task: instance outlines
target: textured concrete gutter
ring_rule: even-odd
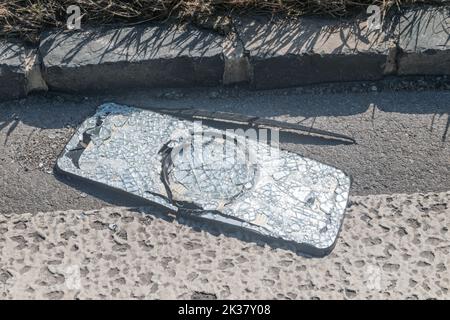
[[[353,197],[336,247],[330,255],[322,259],[307,259],[287,250],[270,248],[262,243],[258,245],[239,233],[230,234],[215,228],[195,223],[179,223],[157,217],[147,210],[129,210],[115,207],[94,211],[65,211],[31,214],[0,215],[0,299],[179,299],[217,298],[223,299],[450,299],[450,282],[449,263],[450,243],[448,235],[450,224],[449,206],[450,194],[446,193]]]
[[[154,25],[112,29],[84,30],[80,32],[58,31],[43,34],[38,50],[28,50],[18,45],[0,43],[0,99],[20,97],[26,95],[28,91],[46,89],[70,92],[92,92],[141,87],[173,87],[226,85],[245,82],[257,89],[278,88],[328,82],[378,80],[387,75],[439,75],[450,74],[450,8],[424,8],[405,11],[401,14],[385,18],[383,30],[368,31],[366,19],[347,21],[305,18],[292,19],[244,18],[233,18],[231,32],[221,35],[210,30],[187,26]],[[30,64],[29,52],[39,52],[39,57]],[[27,72],[26,70],[41,70],[44,84],[38,72]]]

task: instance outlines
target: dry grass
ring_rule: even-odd
[[[358,9],[364,9],[370,4],[380,5],[385,10],[397,5],[411,5],[423,3],[432,3],[437,4],[450,3],[450,0],[258,0],[208,0],[204,1],[196,0],[95,0],[0,0],[0,36],[19,37],[32,42],[36,42],[42,29],[54,27],[61,28],[65,27],[66,19],[66,7],[75,4],[80,6],[83,16],[82,22],[86,24],[138,23],[153,20],[163,20],[171,17],[184,20],[201,17],[228,14],[232,12],[251,12],[256,14],[267,13],[283,13],[289,15],[315,14],[319,15],[344,16]]]

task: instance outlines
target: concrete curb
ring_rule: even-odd
[[[39,49],[42,56],[44,77],[48,84],[50,89],[73,92],[88,92],[102,91],[108,89],[118,89],[144,87],[216,86],[221,83],[224,67],[224,62],[222,58],[222,37],[209,32],[190,27],[183,27],[161,25],[159,26],[142,26],[117,29],[99,29],[80,32],[64,32],[43,34]]]
[[[429,8],[426,10],[415,9],[406,11],[401,17],[396,30],[398,46],[400,50],[397,60],[398,66],[397,75],[419,75],[450,74],[450,8]]]
[[[232,18],[232,31],[225,36],[209,30],[188,26],[159,25],[130,27],[118,29],[95,29],[78,32],[49,32],[42,35],[42,40],[38,49],[29,49],[19,44],[0,43],[0,100],[22,97],[31,91],[44,90],[85,93],[129,88],[211,86],[249,83],[252,88],[259,89],[280,88],[327,82],[378,80],[387,75],[450,75],[450,8],[425,7],[410,10],[385,18],[383,29],[368,32],[366,19],[343,21],[312,18],[283,19],[253,18]]]
[[[47,90],[47,86],[41,75],[41,67],[38,53],[36,49],[29,48],[19,43],[7,42],[0,42],[0,101],[10,99],[20,98],[26,96],[29,92]]]
[[[380,30],[368,30],[366,18],[342,21],[314,18],[283,19],[279,18],[234,18],[235,29],[244,49],[248,54],[252,70],[251,77],[252,88],[260,89],[281,88],[316,83],[350,81],[378,80],[387,75],[450,75],[450,8],[423,7],[406,10],[387,16]]]
[[[290,87],[316,83],[367,80],[378,80],[383,77],[385,66],[389,52],[390,37],[383,32],[375,32],[367,33],[363,22],[304,18],[286,20],[281,18],[277,19],[260,18],[258,19],[237,19],[235,24],[239,39],[248,55],[252,69],[251,86],[257,89],[264,89]]]
[[[4,43],[0,43],[0,99],[11,99],[20,97],[26,94],[25,58],[25,48],[19,44],[2,42]]]

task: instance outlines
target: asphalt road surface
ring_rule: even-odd
[[[360,92],[344,89],[332,94],[326,88],[317,92],[294,89],[257,92],[234,88],[222,89],[201,89],[149,90],[87,97],[61,94],[36,95],[20,100],[0,103],[0,212],[12,212],[17,213],[74,209],[86,210],[99,208],[109,204],[119,204],[132,205],[88,186],[80,186],[78,182],[55,176],[53,170],[55,160],[78,125],[102,103],[109,101],[143,107],[185,107],[234,112],[277,119],[350,135],[356,139],[356,144],[335,143],[305,136],[283,142],[282,147],[345,170],[353,177],[352,195],[450,191],[450,135],[449,131],[450,92],[442,90],[430,91],[401,91],[387,90],[377,93],[370,89]]]

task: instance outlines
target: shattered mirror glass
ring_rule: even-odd
[[[237,129],[218,128],[210,125],[200,117],[194,119],[195,111],[177,111],[147,110],[109,103],[100,106],[96,114],[84,121],[69,142],[56,164],[59,171],[106,185],[146,199],[187,216],[225,223],[268,238],[296,244],[300,250],[310,255],[323,256],[332,250],[342,223],[350,189],[350,178],[340,170],[279,148],[276,130],[264,131]],[[234,117],[230,117],[223,122],[232,121]],[[266,137],[270,134],[270,144]]]

